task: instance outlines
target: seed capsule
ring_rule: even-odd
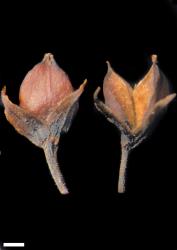
[[[86,84],[86,79],[84,82],[75,92],[67,75],[56,63],[52,54],[49,53],[44,55],[43,60],[30,71],[28,73],[22,83],[20,88],[19,99],[20,101],[19,106],[11,102],[6,94],[6,88],[3,88],[1,96],[2,96],[2,101],[4,105],[6,118],[19,133],[27,138],[37,146],[43,148],[51,174],[59,190],[63,194],[67,194],[68,190],[58,164],[57,157],[57,153],[60,136],[60,134],[69,130],[73,119],[78,109],[78,100],[83,91]]]
[[[144,140],[147,136],[166,109],[169,103],[175,98],[176,94],[170,94],[170,85],[167,79],[163,73],[159,68],[157,64],[157,55],[152,55],[152,66],[142,80],[139,82],[132,88],[129,83],[125,80],[112,69],[108,61],[108,70],[104,79],[103,88],[105,103],[104,103],[98,99],[98,95],[100,88],[97,89],[94,94],[94,99],[96,108],[105,115],[107,119],[120,129],[121,133],[121,138],[122,156],[119,174],[118,192],[123,193],[125,190],[125,173],[129,152]]]

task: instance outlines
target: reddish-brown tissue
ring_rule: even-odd
[[[118,191],[122,194],[125,190],[125,171],[129,152],[139,144],[147,136],[161,116],[170,102],[174,99],[176,95],[175,93],[171,94],[169,82],[163,73],[159,68],[157,64],[157,55],[152,55],[152,66],[142,80],[135,85],[134,88],[124,79],[114,71],[108,62],[108,70],[104,79],[103,88],[105,103],[101,102],[98,98],[99,87],[95,92],[94,97],[96,108],[106,116],[106,118],[120,129],[121,133],[122,158],[119,173]]]
[[[86,80],[75,92],[67,75],[56,63],[52,54],[49,53],[44,55],[42,62],[38,63],[32,70],[28,72],[20,87],[19,100],[19,106],[11,102],[6,94],[6,89],[2,89],[2,101],[4,105],[6,118],[14,127],[19,133],[29,139],[33,143],[44,150],[47,162],[52,176],[59,190],[63,194],[67,194],[68,190],[58,164],[57,157],[57,153],[58,145],[61,133],[67,132],[78,109],[78,100],[84,89],[86,82]]]
[[[46,116],[49,110],[53,107],[65,97],[73,92],[73,88],[69,79],[67,75],[56,63],[52,54],[48,53],[49,54],[45,54],[44,59],[39,63],[31,70],[27,74],[24,79],[21,85],[19,95],[20,106],[25,109],[31,112],[42,116]]]

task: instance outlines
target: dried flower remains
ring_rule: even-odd
[[[157,55],[152,55],[152,65],[147,73],[141,81],[139,82],[132,88],[129,83],[114,71],[111,67],[109,62],[107,62],[108,66],[108,70],[103,82],[103,91],[105,103],[98,99],[98,94],[100,90],[99,86],[94,94],[94,102],[97,109],[106,116],[106,118],[118,128],[121,132],[121,145],[122,151],[121,162],[119,171],[118,192],[123,193],[125,190],[125,181],[127,161],[130,151],[143,141],[152,130],[159,119],[164,112],[171,101],[175,98],[176,94],[170,92],[170,85],[167,79],[163,73],[159,68],[157,64]]]
[[[11,124],[19,133],[27,138],[34,144],[44,150],[45,156],[52,176],[59,190],[63,194],[67,194],[68,190],[58,164],[57,157],[57,151],[61,133],[65,133],[69,130],[72,121],[78,109],[78,100],[83,91],[86,84],[86,80],[75,92],[67,75],[56,63],[52,54],[49,53],[44,55],[42,62],[38,63],[32,70],[28,72],[21,85],[19,95],[19,106],[11,102],[6,94],[6,88],[4,87],[1,94],[3,103],[5,108],[5,114],[7,119]]]

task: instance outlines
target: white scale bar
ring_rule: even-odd
[[[24,247],[25,244],[23,243],[3,243],[3,246],[6,247]]]

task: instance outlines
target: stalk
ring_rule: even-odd
[[[53,179],[58,189],[61,193],[62,194],[68,194],[69,192],[66,186],[65,181],[61,172],[58,161],[57,160],[57,154],[58,146],[55,145],[50,142],[47,142],[44,147],[44,151],[47,163],[48,163],[48,166]]]
[[[126,175],[127,163],[130,150],[128,148],[126,143],[127,139],[123,134],[121,137],[121,160],[119,172],[118,188],[118,192],[120,193],[124,193],[125,191],[126,179]]]

